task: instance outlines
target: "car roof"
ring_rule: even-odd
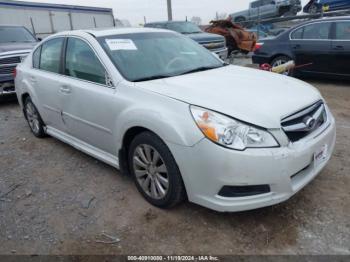
[[[325,22],[329,21],[346,20],[350,20],[350,16],[339,16],[337,17],[328,17],[316,19],[309,20],[304,22],[297,25],[296,26],[304,25],[307,24],[317,22]]]
[[[87,33],[94,36],[95,37],[99,37],[115,35],[132,34],[141,33],[170,32],[174,33],[173,32],[168,30],[163,29],[147,28],[95,28],[97,29],[93,29],[77,30],[61,32],[55,35],[74,35],[83,33]]]
[[[323,22],[329,22],[336,21],[349,20],[350,22],[350,16],[340,16],[336,17],[328,17],[316,19],[314,19],[302,22],[298,24],[294,25],[277,36],[273,39],[279,39],[284,37],[285,36],[290,34],[291,32],[292,31],[299,27],[301,27],[309,24]]]

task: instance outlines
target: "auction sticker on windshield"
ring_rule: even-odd
[[[137,50],[137,48],[133,41],[130,39],[107,39],[105,40],[108,46],[111,51],[122,50]]]
[[[326,160],[328,153],[328,149],[327,145],[323,145],[321,148],[314,153],[314,165],[315,167],[319,166],[322,162]]]

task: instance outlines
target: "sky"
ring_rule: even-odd
[[[129,20],[131,24],[135,26],[143,23],[145,15],[147,22],[166,20],[167,18],[167,13],[166,0],[29,0],[32,2],[39,2],[59,4],[81,5],[113,8],[115,17],[121,19],[125,19]],[[215,18],[216,12],[227,14],[242,10],[247,8],[250,0],[172,0],[173,12],[173,20],[185,20],[186,16],[187,16],[189,20],[194,16],[200,16],[204,24]],[[308,0],[302,0],[303,5],[307,3]]]

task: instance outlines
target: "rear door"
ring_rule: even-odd
[[[329,63],[331,47],[331,42],[330,35],[332,22],[316,22],[298,28],[291,32],[290,37],[290,44],[294,60],[297,66],[302,66],[297,70],[306,73],[326,73],[330,71]]]
[[[345,75],[350,76],[350,20],[348,21],[336,21],[334,28],[334,32],[331,46],[332,46],[331,54],[333,58],[331,68],[332,66],[332,73],[341,75]]]
[[[40,113],[46,125],[51,126],[59,130],[64,131],[64,127],[61,116],[61,99],[60,90],[61,86],[60,82],[61,76],[61,57],[64,41],[63,37],[58,37],[45,42],[33,53],[33,70],[31,70],[29,78],[30,83],[35,87],[35,94],[39,103],[36,107],[39,107]]]
[[[111,154],[116,154],[115,142],[113,136],[118,105],[116,98],[116,91],[110,82],[106,68],[96,54],[93,48],[85,40],[75,37],[69,37],[66,46],[64,73],[66,77],[62,77],[62,84],[65,86],[63,102],[63,120],[70,135],[86,143]]]

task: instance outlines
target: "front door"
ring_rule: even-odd
[[[339,21],[335,23],[335,28],[334,35],[332,41],[332,48],[331,53],[333,58],[331,66],[334,74],[350,76],[350,21]]]
[[[116,90],[109,84],[109,78],[105,68],[90,45],[86,42],[78,38],[70,37],[67,42],[64,71],[66,76],[63,81],[66,88],[63,100],[63,120],[68,130],[69,134],[78,139],[101,150],[112,154],[116,154],[116,142],[114,138],[113,133],[118,107]]]
[[[306,73],[325,73],[329,72],[329,60],[331,57],[330,53],[331,49],[331,41],[330,36],[331,22],[319,22],[317,23],[309,24],[294,31],[291,35],[291,39],[290,44],[294,59],[297,66],[302,66],[297,70]]]

